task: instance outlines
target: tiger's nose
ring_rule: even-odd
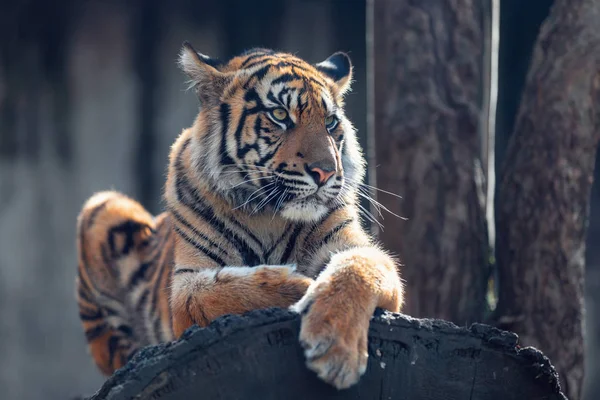
[[[317,184],[317,185],[321,186],[325,184],[336,172],[334,167],[328,166],[321,163],[314,163],[307,166],[308,172]]]

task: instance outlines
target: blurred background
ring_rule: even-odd
[[[373,90],[372,58],[379,55],[368,47],[378,21],[377,11],[370,11],[366,0],[313,0],[129,1],[20,0],[0,2],[0,385],[3,399],[63,399],[96,391],[104,380],[88,355],[75,301],[74,282],[76,268],[75,221],[83,202],[96,191],[113,188],[136,198],[153,213],[159,213],[169,149],[179,132],[191,124],[199,106],[192,91],[185,92],[185,78],[175,64],[182,41],[189,40],[197,50],[214,57],[226,58],[251,47],[269,47],[289,51],[315,64],[339,49],[348,52],[355,66],[355,82],[347,100],[347,111],[369,156],[371,184],[377,181],[378,152],[374,148],[377,110],[373,110]],[[541,25],[551,9],[552,0],[501,1],[497,29],[501,36],[499,47],[493,43],[493,2],[479,4],[475,29],[481,34],[483,43],[477,97],[481,99],[476,122],[487,129],[476,129],[484,179],[501,165],[516,116],[534,43]],[[586,359],[588,383],[600,374],[600,286],[600,248],[592,244],[600,242],[600,180],[598,174],[592,191],[586,255]],[[488,160],[488,139],[495,142],[495,159]],[[393,190],[406,198],[412,197],[409,188],[399,186]],[[491,76],[498,76],[498,86],[488,84]],[[497,66],[482,56],[497,57]],[[488,269],[486,254],[480,270]],[[384,132],[378,132],[376,140],[385,140]],[[400,208],[402,216],[411,212]],[[403,63],[412,58],[408,52]]]

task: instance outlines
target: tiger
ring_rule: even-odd
[[[78,272],[77,277],[77,302],[90,353],[102,373],[109,375],[128,362],[141,347],[178,339],[192,325],[205,327],[221,316],[272,307],[287,308],[301,315],[299,339],[307,365],[321,379],[340,390],[354,385],[366,371],[368,326],[376,307],[398,313],[402,306],[404,289],[396,257],[383,250],[362,226],[359,205],[359,190],[367,166],[353,126],[344,113],[344,98],[353,80],[353,66],[347,53],[336,52],[320,63],[312,64],[292,54],[258,47],[224,61],[204,55],[185,42],[179,54],[179,62],[199,100],[199,111],[191,127],[183,130],[171,148],[164,192],[165,212],[155,217],[134,200],[121,193],[110,191],[96,193],[85,203],[77,221]]]

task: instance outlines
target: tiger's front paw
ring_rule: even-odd
[[[281,286],[279,290],[285,297],[290,299],[289,305],[299,301],[306,293],[311,284],[314,282],[312,279],[305,276],[297,273],[293,273]]]
[[[274,298],[268,302],[270,305],[276,307],[287,307],[299,301],[305,294],[314,280],[296,272],[294,266],[286,266],[276,267],[264,266],[256,268],[253,278],[254,280],[253,284],[262,289],[265,299],[270,296]]]
[[[351,295],[343,296],[329,296],[328,284],[321,283],[311,287],[306,295],[290,309],[302,315],[300,342],[305,352],[307,367],[316,373],[322,379],[338,389],[345,389],[355,384],[366,371],[368,357],[367,348],[367,339],[369,323],[372,313],[351,299]]]

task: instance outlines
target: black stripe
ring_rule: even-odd
[[[336,234],[345,227],[352,223],[355,219],[349,219],[345,220],[340,224],[334,228],[326,235],[323,238],[320,242],[323,245],[329,242],[333,237]]]
[[[271,64],[267,64],[250,75],[244,85],[244,88],[248,88],[248,86],[252,79],[255,78],[259,81],[265,77],[272,65]],[[253,66],[248,66],[248,69],[255,65],[258,65],[262,63],[262,61],[254,64],[251,65]]]
[[[196,235],[208,243],[212,247],[216,249],[220,252],[226,254],[226,251],[220,247],[217,243],[212,240],[193,226],[180,214],[176,210],[171,210],[171,213],[180,224],[181,224]]]
[[[311,77],[309,77],[308,80],[312,83],[317,84],[315,85],[319,86],[324,89],[327,88],[325,84]]]
[[[280,171],[278,172],[282,172],[287,175],[296,176],[305,176],[305,174],[301,172],[290,170],[286,170],[284,171]]]
[[[143,263],[139,265],[139,266],[135,273],[132,275],[128,284],[128,287],[131,288],[137,285],[140,280],[147,280],[148,271],[155,265],[155,261],[153,259],[152,261]]]
[[[221,154],[221,165],[230,165],[235,164],[233,159],[229,156],[227,148],[227,136],[230,120],[231,109],[229,105],[223,102],[220,107],[221,133],[221,144],[220,148]],[[178,156],[178,161],[181,156],[190,143],[191,139],[187,139],[183,144],[179,155]]]
[[[274,150],[265,154],[266,155],[253,164],[258,167],[263,167],[267,168],[266,173],[273,173],[271,168],[273,163],[273,157],[282,144],[281,140],[276,146]],[[263,187],[270,183],[276,183],[279,179],[276,177],[269,179],[264,179],[258,182],[262,188]],[[271,165],[267,165],[268,162]]]
[[[187,268],[181,268],[176,270],[175,269],[174,275],[177,275],[185,273],[194,273],[199,271]]]
[[[111,253],[114,258],[118,258],[120,256],[129,254],[134,245],[134,235],[142,229],[146,227],[150,228],[149,226],[141,224],[137,222],[131,221],[127,221],[111,228],[108,233],[108,243],[110,247]],[[118,250],[115,246],[115,236],[118,234],[125,234],[125,243],[122,249]]]
[[[262,138],[261,135],[260,136],[262,130],[264,129],[262,125],[262,119],[260,115],[257,115],[255,119],[254,127],[254,131],[257,138],[257,142],[259,138],[265,140],[263,139],[268,139],[266,138]],[[269,142],[270,145],[270,138],[268,138]]]
[[[157,313],[154,319],[153,324],[153,328],[155,337],[157,338],[159,342],[161,342],[165,341],[163,334],[162,326],[162,322],[160,318],[160,315]]]
[[[268,58],[270,59],[259,60],[248,64],[243,68],[246,69],[251,69],[257,66],[263,65],[264,64],[268,66],[270,68],[272,64],[269,64],[269,63],[272,59]],[[249,83],[249,79],[245,84],[244,86],[247,87],[245,86]]]
[[[144,289],[140,297],[139,298],[135,308],[138,313],[139,313],[143,310],[142,309],[146,304],[147,299],[150,291],[146,288],[147,289]]]
[[[193,315],[190,310],[191,310],[191,305],[193,298],[194,294],[190,295],[186,301],[186,310],[190,319],[196,324],[200,323],[193,316]],[[203,320],[204,325],[206,325],[210,322],[208,318],[206,316],[202,307],[198,307],[197,309],[200,313]]]
[[[150,310],[154,316],[154,321],[153,326],[154,330],[154,334],[158,339],[158,341],[164,341],[165,339],[163,333],[161,319],[162,321],[162,308],[157,307],[159,289],[164,289],[161,285],[162,276],[164,272],[169,266],[164,265],[161,270],[157,279],[154,284],[152,295]],[[168,297],[167,291],[163,293]],[[171,320],[170,314],[168,320]],[[167,306],[167,311],[169,308]]]
[[[250,62],[259,58],[271,55],[275,54],[274,53],[274,51],[270,51],[262,50],[258,49],[260,50],[251,50],[249,53],[253,55],[249,55],[242,63],[240,69],[244,69]],[[260,60],[263,61],[267,61],[265,60]]]
[[[108,341],[109,361],[109,365],[113,366],[114,356],[119,346],[119,344],[120,338],[116,336],[112,336]]]
[[[280,140],[276,145],[276,146],[273,150],[268,152],[262,157],[260,159],[256,164],[258,166],[264,166],[267,161],[270,161],[282,145],[284,141]],[[262,183],[267,183],[263,181]]]
[[[305,236],[304,238],[304,242],[308,244],[308,240],[310,237],[318,227],[322,226],[325,221],[332,215],[337,211],[343,208],[345,206],[341,205],[336,205],[334,208],[330,209],[324,217],[319,222],[315,223]]]
[[[155,234],[160,230],[158,226],[154,227],[156,228],[151,228],[152,232],[152,236],[147,240],[143,243],[144,249],[144,254],[148,254],[150,259],[155,259],[162,254],[165,242],[164,239],[170,233],[170,229],[165,230],[165,234],[161,236]]]
[[[78,293],[79,297],[89,303],[95,304],[96,303],[95,299],[91,290],[87,284],[86,280],[82,278],[81,273],[79,273],[79,280]]]
[[[99,297],[105,297],[114,301],[121,303],[122,301],[121,300],[116,298],[115,296],[96,287],[93,287],[93,291],[97,293]],[[95,299],[95,294],[93,299],[90,298],[87,294],[88,293],[83,293],[80,289],[79,291],[79,295],[83,298],[90,303],[95,304],[97,303]],[[84,282],[85,285],[89,293],[92,294],[92,292],[87,285],[86,281],[82,278],[80,273],[80,282]],[[89,276],[89,273],[86,269],[86,272]],[[85,266],[81,266],[81,268],[85,268]]]
[[[117,330],[123,333],[126,337],[130,337],[133,335],[133,331],[131,327],[127,325],[123,324],[117,327]]]
[[[112,199],[113,198],[109,198],[98,205],[92,210],[90,211],[88,219],[86,223],[86,228],[88,229],[92,227],[92,226],[95,222],[95,220],[102,209],[103,210]]]
[[[201,245],[194,240],[190,237],[182,230],[179,227],[175,226],[175,231],[187,242],[199,251],[203,253],[210,258],[216,263],[220,266],[224,266],[225,264],[224,260],[214,253],[205,247]]]
[[[78,301],[78,306],[80,314],[92,315],[97,313],[99,308],[96,304],[84,302],[85,301]]]
[[[298,91],[297,96],[297,106],[299,117],[300,119],[305,110],[308,106],[308,101],[306,102],[302,103],[302,96],[308,91],[308,87],[306,82],[303,82],[303,87]]]
[[[306,72],[310,73],[309,69],[306,67],[294,61],[290,60],[284,60],[286,61],[281,61],[276,64],[273,64],[273,66],[280,69],[283,67],[290,67],[298,69],[304,72]]]
[[[102,260],[102,265],[114,279],[116,279],[120,271],[115,268],[114,267],[113,259],[119,257],[112,257],[109,255],[109,251],[106,244],[102,243],[100,247],[101,258]]]
[[[107,316],[116,316],[120,314],[114,309],[105,305],[103,305],[102,308]]]
[[[309,184],[304,181],[298,180],[299,179],[288,178],[284,176],[283,179],[284,183],[287,184],[295,184],[299,186],[310,186],[310,184]]]
[[[253,149],[259,150],[257,144],[251,145],[242,146],[242,134],[246,119],[248,114],[248,110],[244,109],[240,117],[235,133],[235,137],[237,146],[237,150],[236,155],[239,159],[243,159],[248,152]]]
[[[238,237],[238,235],[230,229],[217,217],[212,209],[202,201],[189,185],[185,177],[180,175],[177,177],[176,188],[180,202],[191,209],[196,215],[202,219],[233,245],[234,248],[238,250],[245,264],[249,266],[253,266],[262,264],[261,259],[257,253],[251,248],[247,242]],[[233,224],[247,234],[261,246],[263,246],[256,236],[234,219],[229,219],[229,222]]]
[[[265,257],[266,262],[268,262],[271,255],[274,250],[283,242],[284,238],[288,235],[290,231],[286,229],[282,235],[280,237],[271,247],[265,254],[264,259]]]
[[[282,74],[277,78],[272,81],[271,84],[273,86],[279,83],[285,83],[301,79],[301,76],[294,73],[285,73],[283,74]]]
[[[328,216],[325,216],[322,220],[314,224],[310,230],[307,233],[304,238],[304,242],[305,244],[308,243],[308,240],[311,235],[312,237],[312,235],[318,227],[322,226],[323,222],[327,219]]]
[[[84,313],[80,311],[79,316],[82,321],[95,321],[103,318],[104,316],[101,310],[97,309],[98,310],[94,313]]]
[[[242,135],[246,120],[248,115],[252,115],[265,110],[263,103],[254,89],[249,89],[244,98],[246,102],[256,101],[256,106],[250,109],[244,107],[236,128],[235,135],[237,149],[236,156],[242,160],[249,151],[254,150],[260,153],[257,140],[252,144],[242,144]]]
[[[297,92],[297,108],[299,116],[301,119],[304,112],[307,108],[309,104],[308,101],[308,97],[307,95],[307,100],[303,103],[302,98],[308,91],[308,85],[306,81],[304,81],[303,84],[302,88],[300,88]]]
[[[283,104],[285,103],[283,96],[286,94],[288,94],[290,92],[291,88],[287,87],[285,87],[278,93],[277,97],[278,97],[280,103]],[[287,99],[287,107],[289,110],[289,104],[291,96],[290,94]]]
[[[285,107],[285,104],[278,99],[270,89],[267,95],[267,99],[273,102],[274,103],[278,104],[282,107]],[[284,123],[287,129],[291,129],[295,127],[295,125],[289,116],[287,116],[285,120],[280,122]]]
[[[303,225],[302,224],[298,224],[291,235],[289,239],[284,252],[281,259],[281,263],[287,263],[292,253],[292,252],[296,245],[298,236],[303,227]]]
[[[108,331],[108,326],[105,322],[101,324],[96,326],[85,331],[85,335],[88,342],[89,342],[93,341],[101,336]]]

